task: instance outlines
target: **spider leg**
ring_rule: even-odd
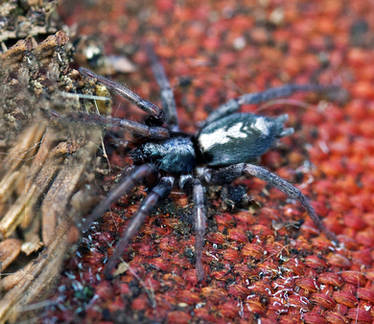
[[[155,167],[150,164],[144,164],[136,169],[120,183],[117,187],[113,189],[109,192],[108,197],[99,204],[86,219],[81,226],[82,232],[86,232],[89,228],[92,223],[98,218],[107,210],[108,210],[113,202],[118,200],[122,196],[129,192],[135,187],[137,183],[141,181],[145,178],[155,173],[156,171]]]
[[[72,112],[67,115],[62,115],[54,110],[50,109],[45,111],[49,116],[61,119],[70,119],[74,121],[80,121],[89,123],[93,123],[98,125],[114,127],[119,127],[124,129],[135,135],[152,139],[160,140],[161,139],[166,139],[170,137],[170,134],[167,128],[154,126],[155,127],[150,126],[137,122],[125,119],[106,116],[95,114],[90,114],[83,112]]]
[[[234,179],[243,175],[251,175],[265,181],[290,197],[290,198],[297,199],[306,210],[317,228],[322,232],[332,241],[338,243],[338,240],[335,234],[329,231],[324,225],[307,198],[302,192],[290,183],[264,168],[259,166],[247,163],[237,164],[217,170],[205,169],[200,172],[206,181],[215,184],[222,184],[233,181]]]
[[[132,102],[141,109],[147,113],[155,117],[160,120],[163,120],[163,111],[159,107],[152,103],[142,98],[138,95],[123,85],[119,83],[112,80],[106,78],[93,72],[86,68],[80,67],[79,72],[84,76],[97,79],[98,81],[114,91],[116,93]]]
[[[178,122],[178,118],[174,96],[174,95],[169,82],[166,76],[165,71],[154,51],[151,44],[147,43],[146,46],[146,51],[149,58],[151,62],[152,70],[156,80],[161,90],[161,97],[163,105],[163,110],[165,114],[166,123],[169,125],[171,130],[177,132],[179,131]]]
[[[134,217],[131,219],[130,223],[124,231],[121,238],[118,242],[116,246],[113,254],[104,268],[104,273],[105,277],[110,278],[113,269],[116,263],[129,243],[130,239],[137,233],[140,227],[143,223],[146,217],[156,205],[160,199],[162,199],[168,196],[173,186],[174,181],[174,177],[162,177],[158,185],[156,185],[144,200],[141,206]]]
[[[202,263],[202,255],[203,247],[206,225],[206,211],[204,199],[205,194],[204,189],[199,179],[194,179],[193,190],[194,212],[194,226],[196,235],[195,240],[196,267],[198,281],[201,282],[204,278],[204,271]]]
[[[249,104],[256,104],[268,101],[277,98],[283,97],[287,97],[297,92],[304,92],[308,91],[319,92],[328,90],[332,87],[322,85],[314,84],[296,85],[298,84],[289,84],[287,85],[268,89],[264,91],[255,93],[249,93],[230,100],[220,106],[212,112],[210,114],[200,127],[201,128],[210,123],[225,116],[235,112],[239,110],[242,105]]]

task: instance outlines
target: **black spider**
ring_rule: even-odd
[[[148,140],[129,153],[135,165],[139,165],[117,187],[110,191],[106,199],[97,206],[82,225],[82,230],[87,231],[91,224],[107,210],[111,204],[122,196],[129,193],[136,185],[152,175],[156,175],[160,178],[158,184],[154,186],[125,230],[104,270],[104,274],[109,278],[117,261],[132,238],[139,230],[146,217],[157,204],[159,200],[168,196],[177,179],[180,190],[191,190],[194,203],[194,226],[196,234],[195,245],[197,277],[199,281],[203,280],[204,274],[202,263],[202,254],[204,237],[206,226],[206,209],[204,201],[204,186],[226,184],[243,175],[250,175],[260,178],[302,204],[319,230],[331,240],[337,242],[337,237],[324,226],[305,195],[293,185],[267,170],[251,163],[271,148],[279,138],[293,134],[293,128],[284,128],[284,123],[287,119],[287,114],[275,118],[246,113],[237,113],[242,104],[257,104],[274,98],[288,96],[298,91],[317,91],[326,90],[326,87],[315,85],[287,85],[257,93],[245,94],[222,105],[210,114],[196,134],[190,135],[180,131],[173,93],[164,71],[151,47],[147,45],[147,52],[152,64],[152,70],[161,89],[163,109],[142,98],[124,86],[83,68],[78,69],[84,75],[96,79],[116,93],[130,100],[149,115],[144,124],[124,119],[111,118],[111,123],[124,127],[136,135]],[[102,117],[92,117],[98,119]]]

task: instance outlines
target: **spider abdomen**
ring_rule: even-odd
[[[198,145],[201,155],[209,166],[223,166],[252,161],[263,154],[272,147],[277,139],[283,136],[289,135],[293,130],[289,128],[284,129],[284,123],[287,119],[287,115],[283,115],[276,118],[268,117],[247,113],[235,113],[212,122],[202,129],[197,138]]]

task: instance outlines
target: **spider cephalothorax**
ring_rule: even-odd
[[[80,68],[80,72],[86,76],[95,78],[112,90],[130,100],[150,115],[145,124],[123,119],[111,119],[112,124],[123,127],[146,140],[130,153],[135,166],[131,174],[109,193],[107,198],[98,205],[82,225],[84,231],[88,229],[91,223],[109,208],[111,204],[151,175],[158,175],[159,181],[152,189],[124,232],[104,271],[106,276],[110,276],[114,266],[131,239],[138,231],[144,220],[159,200],[167,197],[177,180],[179,188],[192,193],[194,204],[194,219],[196,236],[195,245],[197,277],[200,281],[205,277],[201,261],[206,222],[206,211],[204,196],[205,186],[226,184],[243,175],[250,175],[260,178],[300,202],[307,211],[315,224],[330,239],[337,242],[336,236],[326,229],[305,196],[294,186],[266,169],[250,163],[254,161],[271,148],[279,138],[292,134],[293,128],[283,128],[288,115],[282,115],[276,118],[237,112],[242,104],[255,104],[279,97],[287,96],[298,91],[320,91],[326,89],[321,85],[288,85],[256,93],[243,95],[222,105],[210,114],[198,132],[192,136],[179,131],[176,108],[173,94],[162,67],[149,45],[147,51],[152,63],[152,68],[161,90],[163,110],[140,97],[122,85],[95,74],[87,69]]]

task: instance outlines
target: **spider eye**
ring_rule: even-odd
[[[164,122],[164,121],[162,117],[164,116],[162,114],[161,118],[159,118],[151,115],[145,118],[144,122],[146,125],[151,127],[156,126],[162,126]]]

